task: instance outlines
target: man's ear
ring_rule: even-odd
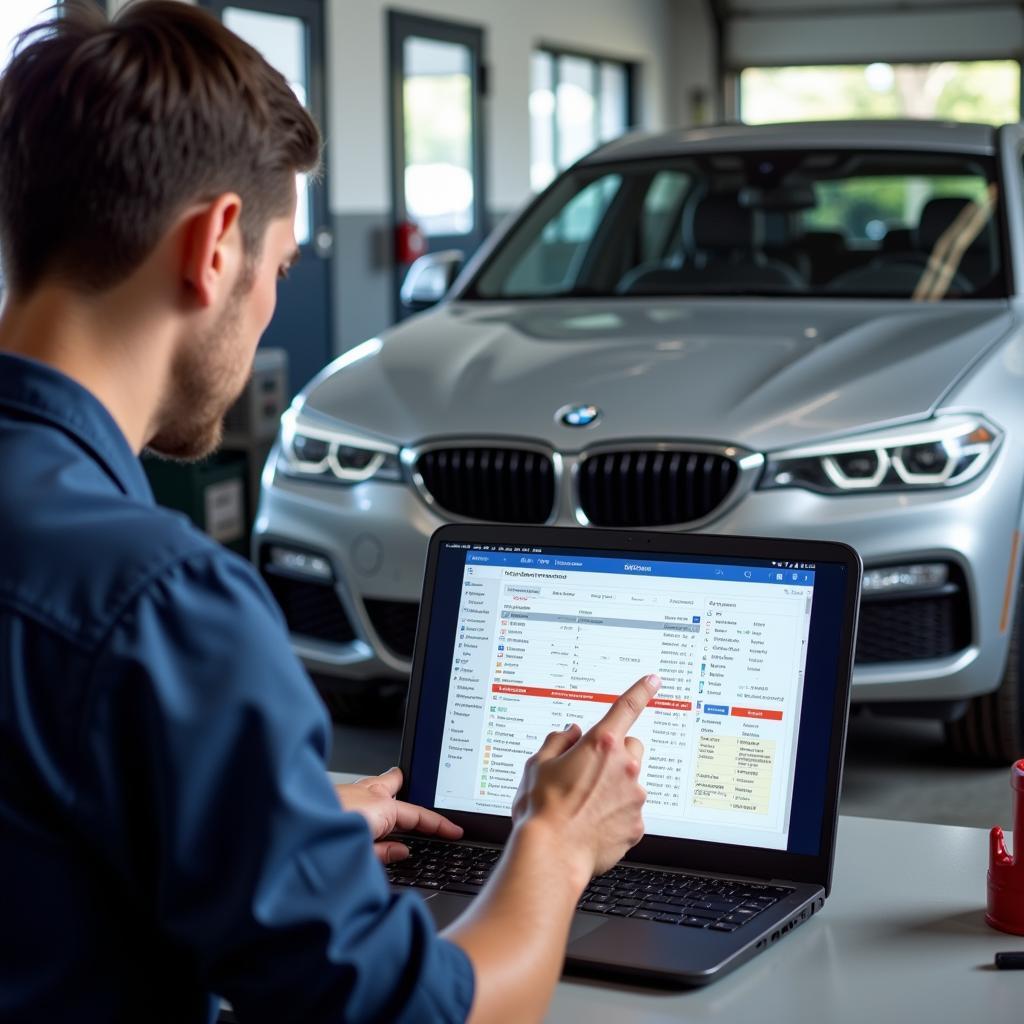
[[[232,288],[244,258],[243,242],[239,226],[242,201],[236,193],[224,193],[209,203],[190,211],[183,223],[182,277],[186,286],[201,307],[208,307],[214,304],[226,288]]]

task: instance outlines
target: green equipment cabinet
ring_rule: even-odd
[[[244,454],[221,451],[201,462],[187,464],[168,461],[148,455],[143,458],[143,464],[158,504],[181,511],[190,517],[197,527],[227,547],[244,555],[248,555],[248,536],[249,518],[246,498],[247,459]]]
[[[256,351],[252,373],[242,394],[226,415],[222,443],[217,453],[200,463],[181,464],[146,455],[143,462],[158,504],[185,512],[199,528],[228,547],[248,557],[252,519],[257,509],[262,468],[275,439],[282,414],[287,406],[287,354],[283,349],[261,348]]]

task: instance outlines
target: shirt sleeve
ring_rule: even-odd
[[[468,1014],[475,986],[470,962],[460,948],[438,937],[426,908],[411,894],[393,895],[372,849],[368,826],[358,814],[343,812],[325,771],[330,722],[307,675],[290,650],[282,617],[254,569],[242,560],[218,551],[185,560],[161,574],[133,599],[113,630],[96,665],[83,732],[83,774],[89,780],[80,810],[117,875],[182,963],[193,965],[193,982],[230,1000],[240,1021],[463,1021]]]

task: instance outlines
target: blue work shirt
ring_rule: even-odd
[[[326,773],[330,723],[309,679],[291,652],[281,614],[252,566],[195,530],[184,517],[155,506],[144,472],[112,417],[90,393],[61,373],[31,360],[0,353],[0,1016],[3,1022],[210,1021],[216,1016],[216,994],[229,999],[242,1022],[462,1021],[473,999],[473,970],[461,949],[438,937],[422,902],[390,891],[362,816],[342,811]]]

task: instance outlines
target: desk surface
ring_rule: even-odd
[[[736,971],[704,989],[674,992],[567,978],[559,982],[548,1020],[592,1024],[757,1020],[761,1024],[888,1024],[892,1022],[1019,1024],[1024,1018],[1024,971],[997,971],[991,966],[996,950],[1024,950],[1024,939],[993,931],[984,922],[988,844],[987,830],[841,816],[833,892],[821,913]]]

